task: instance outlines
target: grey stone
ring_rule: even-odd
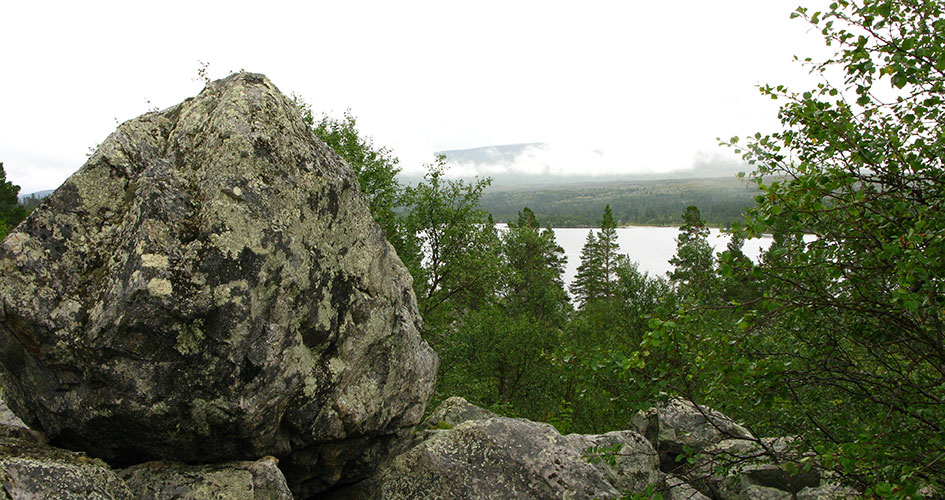
[[[187,465],[178,463],[152,462],[136,465],[121,471],[117,474],[126,482],[135,500],[292,500],[292,495],[281,472],[278,468],[276,459],[269,457],[255,461],[248,461],[209,465]]]
[[[2,389],[0,389],[0,425],[23,428],[27,428],[26,424],[9,409],[4,399]]]
[[[859,494],[855,489],[837,484],[826,483],[822,485],[814,487],[806,487],[799,491],[796,496],[796,500],[842,500],[860,498]]]
[[[793,495],[786,491],[774,488],[755,485],[746,485],[741,491],[741,495],[736,499],[741,500],[793,500]]]
[[[2,390],[0,390],[0,438],[14,438],[28,441],[39,444],[48,444],[48,439],[42,432],[36,431],[29,428],[10,410],[3,399]]]
[[[410,276],[370,214],[354,173],[336,154],[314,137],[291,102],[262,74],[240,73],[209,84],[198,96],[163,111],[150,113],[122,124],[70,178],[4,240],[0,252],[0,381],[11,409],[32,427],[47,432],[52,442],[124,465],[150,460],[217,462],[278,456],[295,493],[303,497],[368,475],[382,457],[419,422],[434,385],[437,357],[419,335],[420,320]]]
[[[750,441],[742,439],[725,440],[705,449],[699,458],[699,462],[689,475],[699,478],[693,484],[702,491],[709,491],[722,500],[739,500],[751,498],[775,498],[768,489],[780,490],[789,497],[805,488],[820,486],[822,478],[819,470],[812,468],[806,471],[798,466],[799,458],[791,445],[793,440],[789,438],[763,438],[757,441]],[[718,467],[728,468],[727,474],[720,475],[715,472]],[[794,465],[790,470],[786,464]]]
[[[749,431],[722,413],[681,398],[670,398],[651,409],[639,412],[631,418],[630,424],[632,429],[646,437],[661,454],[661,464],[664,472],[672,472],[680,467],[675,458],[688,447],[697,452],[727,439],[754,439]]]
[[[85,454],[51,447],[32,440],[5,436],[0,438],[0,499],[9,500],[53,499],[64,500],[130,500],[134,498],[125,484],[103,461],[89,457]]]
[[[700,492],[680,477],[673,474],[667,474],[663,481],[662,487],[658,490],[662,493],[664,500],[710,500],[708,497]]]
[[[390,499],[562,499],[619,498],[624,491],[637,492],[659,481],[656,452],[643,437],[631,431],[622,431],[599,435],[560,435],[552,426],[525,420],[498,417],[490,419],[466,421],[451,429],[432,431],[428,439],[394,459],[371,479],[352,491],[345,491],[335,498]],[[592,464],[586,451],[591,447],[602,447],[616,445],[618,454],[613,464],[605,460]]]
[[[481,408],[470,403],[463,398],[454,396],[445,400],[426,418],[421,426],[424,429],[449,429],[463,422],[473,420],[483,420],[499,416],[488,410]]]

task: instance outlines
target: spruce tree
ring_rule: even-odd
[[[570,288],[571,292],[582,307],[589,302],[602,296],[603,270],[602,260],[600,255],[597,234],[593,231],[588,231],[587,238],[581,252],[581,262]]]
[[[708,241],[709,231],[702,219],[699,209],[694,206],[688,206],[683,216],[684,222],[677,237],[677,252],[669,261],[675,267],[669,274],[670,280],[675,284],[680,295],[685,300],[692,300],[709,295],[714,277],[714,261],[713,250]]]
[[[596,232],[590,231],[581,253],[581,263],[571,288],[573,294],[583,307],[594,300],[614,298],[617,281],[617,269],[626,257],[619,254],[619,246],[617,240],[616,225],[610,206],[606,205],[602,218],[600,231]]]
[[[510,223],[508,231],[503,234],[503,248],[508,264],[508,269],[506,297],[511,314],[529,313],[539,317],[561,320],[563,312],[568,303],[562,276],[566,259],[562,248],[556,243],[553,231],[549,229],[541,229],[533,212],[526,207],[519,214],[517,223]]]
[[[1,161],[0,164],[0,239],[4,238],[8,232],[18,225],[26,216],[26,210],[18,201],[18,195],[20,187],[6,180],[6,174]]]
[[[618,265],[621,258],[619,254],[619,245],[617,241],[616,225],[609,203],[605,208],[602,218],[601,225],[601,229],[598,235],[598,244],[601,262],[603,269],[603,295],[606,297],[613,297],[616,283]]]

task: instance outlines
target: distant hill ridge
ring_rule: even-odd
[[[18,202],[22,203],[31,198],[41,199],[47,197],[55,191],[54,189],[48,189],[26,194],[20,194],[18,197]]]
[[[741,219],[745,208],[755,204],[754,198],[758,193],[756,186],[741,179],[732,176],[718,178],[621,181],[575,182],[555,186],[511,187],[486,191],[481,200],[481,207],[491,214],[497,222],[514,221],[523,207],[528,207],[534,212],[543,226],[562,227],[598,227],[605,205],[610,205],[614,216],[620,224],[673,226],[681,224],[681,216],[690,204],[700,208],[704,222],[713,227],[726,227]]]
[[[547,160],[555,158],[555,152],[549,144],[541,142],[532,142],[478,147],[474,148],[438,151],[434,154],[445,156],[447,162],[453,169],[449,176],[467,180],[477,177],[489,177],[494,179],[490,191],[528,187],[571,185],[581,183],[602,183],[652,181],[668,179],[733,178],[738,172],[749,170],[748,166],[735,161],[723,160],[696,162],[690,169],[679,169],[665,172],[607,173],[563,173],[547,164]],[[406,184],[414,184],[423,178],[421,173],[401,173],[400,180]],[[528,163],[528,168],[523,168],[522,163]],[[596,152],[589,152],[589,158]]]

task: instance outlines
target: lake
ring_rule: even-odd
[[[676,254],[676,239],[680,229],[676,227],[631,226],[616,228],[620,253],[626,254],[639,265],[640,270],[653,275],[666,275],[672,268],[668,261]],[[564,250],[567,260],[565,271],[565,283],[570,284],[576,274],[580,261],[581,250],[586,241],[588,231],[598,229],[580,228],[553,228],[557,242]],[[746,241],[743,248],[744,254],[753,259],[757,259],[763,249],[772,243],[770,236]],[[723,234],[717,229],[711,229],[709,239],[716,252],[724,251],[729,240],[728,236]],[[502,229],[508,226],[501,224]]]

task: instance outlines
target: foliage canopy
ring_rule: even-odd
[[[720,267],[728,279],[757,286],[755,297],[741,296],[732,310],[718,311],[705,304],[684,310],[672,321],[655,321],[647,342],[667,348],[661,366],[676,389],[713,404],[769,433],[798,433],[822,465],[871,496],[909,498],[921,487],[940,488],[945,469],[945,253],[945,33],[942,3],[910,0],[842,0],[817,13],[801,7],[793,14],[814,26],[836,52],[830,60],[806,63],[825,81],[810,91],[797,92],[782,86],[763,86],[762,94],[784,102],[779,113],[782,131],[726,141],[756,169],[750,176],[762,191],[736,235],[740,238],[772,233],[775,241],[757,267],[738,264],[735,252],[727,252]],[[686,376],[671,378],[670,371],[682,367]]]

